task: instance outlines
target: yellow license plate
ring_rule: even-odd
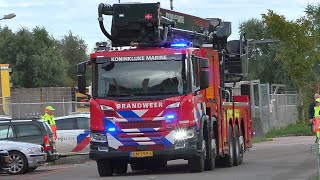
[[[140,158],[143,157],[152,157],[153,155],[153,151],[134,151],[136,152],[131,152],[130,155],[132,157]]]
[[[4,159],[4,160],[7,164],[10,160],[10,157],[9,156],[5,156]]]

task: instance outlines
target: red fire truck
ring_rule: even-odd
[[[92,94],[90,98],[90,158],[96,161],[100,176],[111,176],[115,174],[126,174],[129,163],[132,170],[154,169],[166,166],[168,160],[183,159],[187,160],[191,172],[198,172],[215,169],[215,162],[221,162],[228,166],[240,165],[243,160],[243,153],[251,147],[252,129],[249,98],[250,90],[246,85],[241,86],[241,94],[233,95],[232,88],[226,87],[224,83],[231,82],[237,83],[244,77],[242,68],[244,64],[241,58],[244,54],[245,39],[226,41],[231,33],[231,23],[215,18],[205,19],[173,11],[160,8],[160,3],[121,3],[112,5],[100,4],[98,9],[100,29],[112,43],[112,47],[107,47],[102,43],[90,57],[89,61],[78,64],[78,88],[80,93],[85,93],[85,76],[86,68],[90,66],[92,70]],[[103,15],[108,15],[112,16],[111,34],[104,28]]]

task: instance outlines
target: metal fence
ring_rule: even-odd
[[[88,108],[88,103],[82,102],[77,102],[74,89],[72,88],[64,88],[57,87],[53,88],[43,88],[21,89],[13,89],[11,92],[11,97],[4,98],[0,98],[0,110],[0,114],[20,119],[34,117],[39,117],[44,114],[45,107],[49,105],[55,107],[55,116],[63,116],[68,115],[73,112],[80,111],[86,111]]]
[[[63,116],[78,111],[88,111],[88,103],[77,102],[74,89],[70,88],[35,88],[33,89],[13,89],[10,98],[0,98],[0,114],[10,116],[14,118],[19,118],[38,117],[42,115],[46,106],[51,105],[56,109],[55,114],[57,116]],[[255,83],[251,83],[251,93],[250,97],[252,106],[252,112],[251,112],[253,121],[254,131],[259,134],[265,134],[273,128],[283,127],[298,120],[298,95],[293,91],[288,91],[284,85],[275,85]],[[236,95],[241,93],[240,86],[233,88],[233,94]]]
[[[277,128],[284,127],[288,125],[297,121],[298,119],[298,103],[299,95],[292,91],[287,90],[285,86],[281,85],[259,84],[252,84],[251,90],[252,116],[255,121],[254,121],[257,131],[263,131],[257,133],[262,133],[264,134],[268,132],[273,128]],[[272,89],[276,86],[276,90]],[[280,87],[282,90],[280,91]]]

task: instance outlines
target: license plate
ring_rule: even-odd
[[[9,156],[5,156],[4,158],[4,162],[9,163],[10,159],[10,157]]]
[[[131,152],[130,155],[132,157],[138,158],[145,157],[152,157],[153,155],[153,151],[134,151],[136,152]]]

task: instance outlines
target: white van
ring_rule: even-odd
[[[90,114],[88,113],[76,113],[67,116],[57,117],[55,118],[57,129],[57,135],[56,146],[57,152],[63,156],[67,155],[78,154],[88,154],[90,149],[89,145],[90,141],[90,132],[89,128],[90,120]]]

